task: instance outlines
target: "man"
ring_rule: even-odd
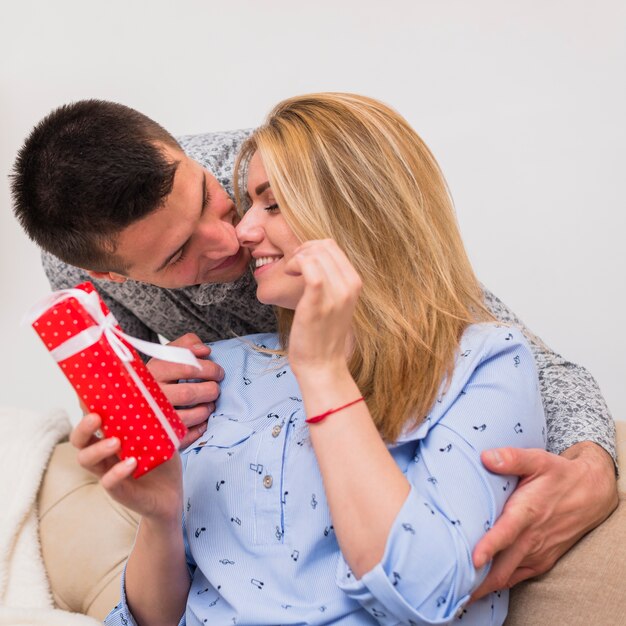
[[[256,302],[254,284],[247,270],[248,257],[235,238],[236,210],[232,200],[232,166],[237,149],[247,135],[245,131],[181,138],[180,143],[152,120],[122,105],[99,101],[84,101],[56,109],[34,129],[17,157],[12,183],[16,215],[29,236],[44,249],[43,263],[53,289],[68,288],[90,277],[126,332],[153,341],[159,334],[169,339],[188,333],[173,343],[189,347],[200,357],[209,353],[201,343],[238,334],[271,330],[275,324],[272,311]],[[536,450],[499,449],[483,455],[485,465],[494,472],[521,475],[524,479],[497,523],[476,548],[473,559],[478,567],[498,553],[490,573],[476,596],[546,571],[581,536],[604,520],[617,505],[614,469],[614,425],[594,380],[584,369],[562,360],[526,329],[536,357],[548,423],[548,453]],[[148,366],[180,413],[195,438],[203,431],[217,395],[221,368],[204,360],[200,383],[175,384],[178,379],[192,376],[184,367],[152,360]],[[522,326],[520,321],[495,296],[485,291],[486,303],[501,320]]]

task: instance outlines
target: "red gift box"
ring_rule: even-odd
[[[185,349],[147,342],[125,335],[91,283],[85,282],[72,289],[52,293],[28,315],[28,319],[86,406],[102,417],[102,430],[107,437],[116,435],[121,441],[120,458],[136,457],[137,466],[133,476],[137,478],[173,456],[187,431],[185,426],[134,348],[161,359],[198,365],[192,353]]]

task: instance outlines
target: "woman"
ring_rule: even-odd
[[[399,115],[375,100],[347,94],[319,94],[290,99],[278,105],[245,145],[238,162],[245,173],[248,209],[237,228],[239,241],[252,252],[260,301],[277,306],[280,333],[214,343],[211,355],[226,371],[218,404],[205,434],[181,455],[184,471],[177,457],[137,481],[130,479],[135,464],[115,462],[119,441],[94,442],[90,437],[100,424],[98,416],[88,416],[73,433],[81,464],[102,476],[102,484],[114,498],[143,515],[136,542],[126,567],[122,601],[107,619],[107,624],[211,624],[442,624],[461,618],[469,624],[501,624],[506,616],[507,592],[491,595],[465,606],[489,568],[473,569],[472,548],[499,515],[516,479],[491,475],[480,464],[480,451],[494,446],[543,447],[544,420],[531,351],[517,331],[491,323],[461,241],[444,179],[428,148]]]

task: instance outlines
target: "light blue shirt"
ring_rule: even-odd
[[[472,591],[485,577],[488,567],[476,572],[471,560],[472,549],[499,516],[517,481],[516,477],[495,475],[485,471],[479,457],[482,450],[503,446],[545,448],[545,423],[533,356],[522,335],[513,328],[484,324],[470,326],[463,335],[452,379],[418,429],[407,429],[389,450],[411,484],[411,490],[392,527],[382,561],[357,581],[339,551],[318,465],[311,445],[299,388],[285,358],[257,351],[254,344],[276,349],[277,337],[271,333],[213,343],[211,357],[226,370],[217,407],[203,436],[183,452],[185,506],[183,518],[187,557],[192,578],[187,607],[180,625],[287,625],[446,624],[454,621],[481,626],[502,624],[507,613],[508,592],[493,593],[464,608]],[[122,582],[122,600],[104,622],[109,626],[135,624],[126,604]],[[342,419],[340,412],[328,419]],[[367,525],[367,518],[354,523]]]

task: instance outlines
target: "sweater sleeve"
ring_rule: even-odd
[[[450,386],[415,434],[415,450],[406,470],[411,490],[391,529],[382,561],[359,580],[355,579],[344,560],[340,559],[337,583],[351,597],[357,600],[382,624],[447,624],[463,613],[465,622],[473,624],[502,623],[492,618],[494,610],[506,613],[506,598],[488,597],[465,608],[471,593],[487,575],[489,564],[477,572],[472,564],[472,551],[479,540],[494,523],[516,485],[517,477],[491,474],[481,465],[481,451],[498,446],[545,448],[545,423],[533,355],[525,340],[517,330],[499,327],[495,333],[464,343]],[[410,445],[408,436],[400,446]]]
[[[533,334],[507,306],[493,294],[485,289],[484,294],[485,303],[494,315],[502,322],[513,325],[520,329],[530,344],[537,366],[541,392],[547,423],[547,449],[551,452],[559,454],[576,443],[587,441],[600,445],[612,457],[617,468],[617,460],[615,442],[615,424],[597,383],[593,376],[583,367],[567,360],[550,349],[540,338]]]
[[[84,270],[68,264],[47,252],[42,252],[42,264],[52,290],[69,289],[85,281],[91,281],[95,288],[117,320],[124,332],[130,335],[147,341],[158,342],[158,335],[148,327],[107,289],[106,281],[94,279]]]

